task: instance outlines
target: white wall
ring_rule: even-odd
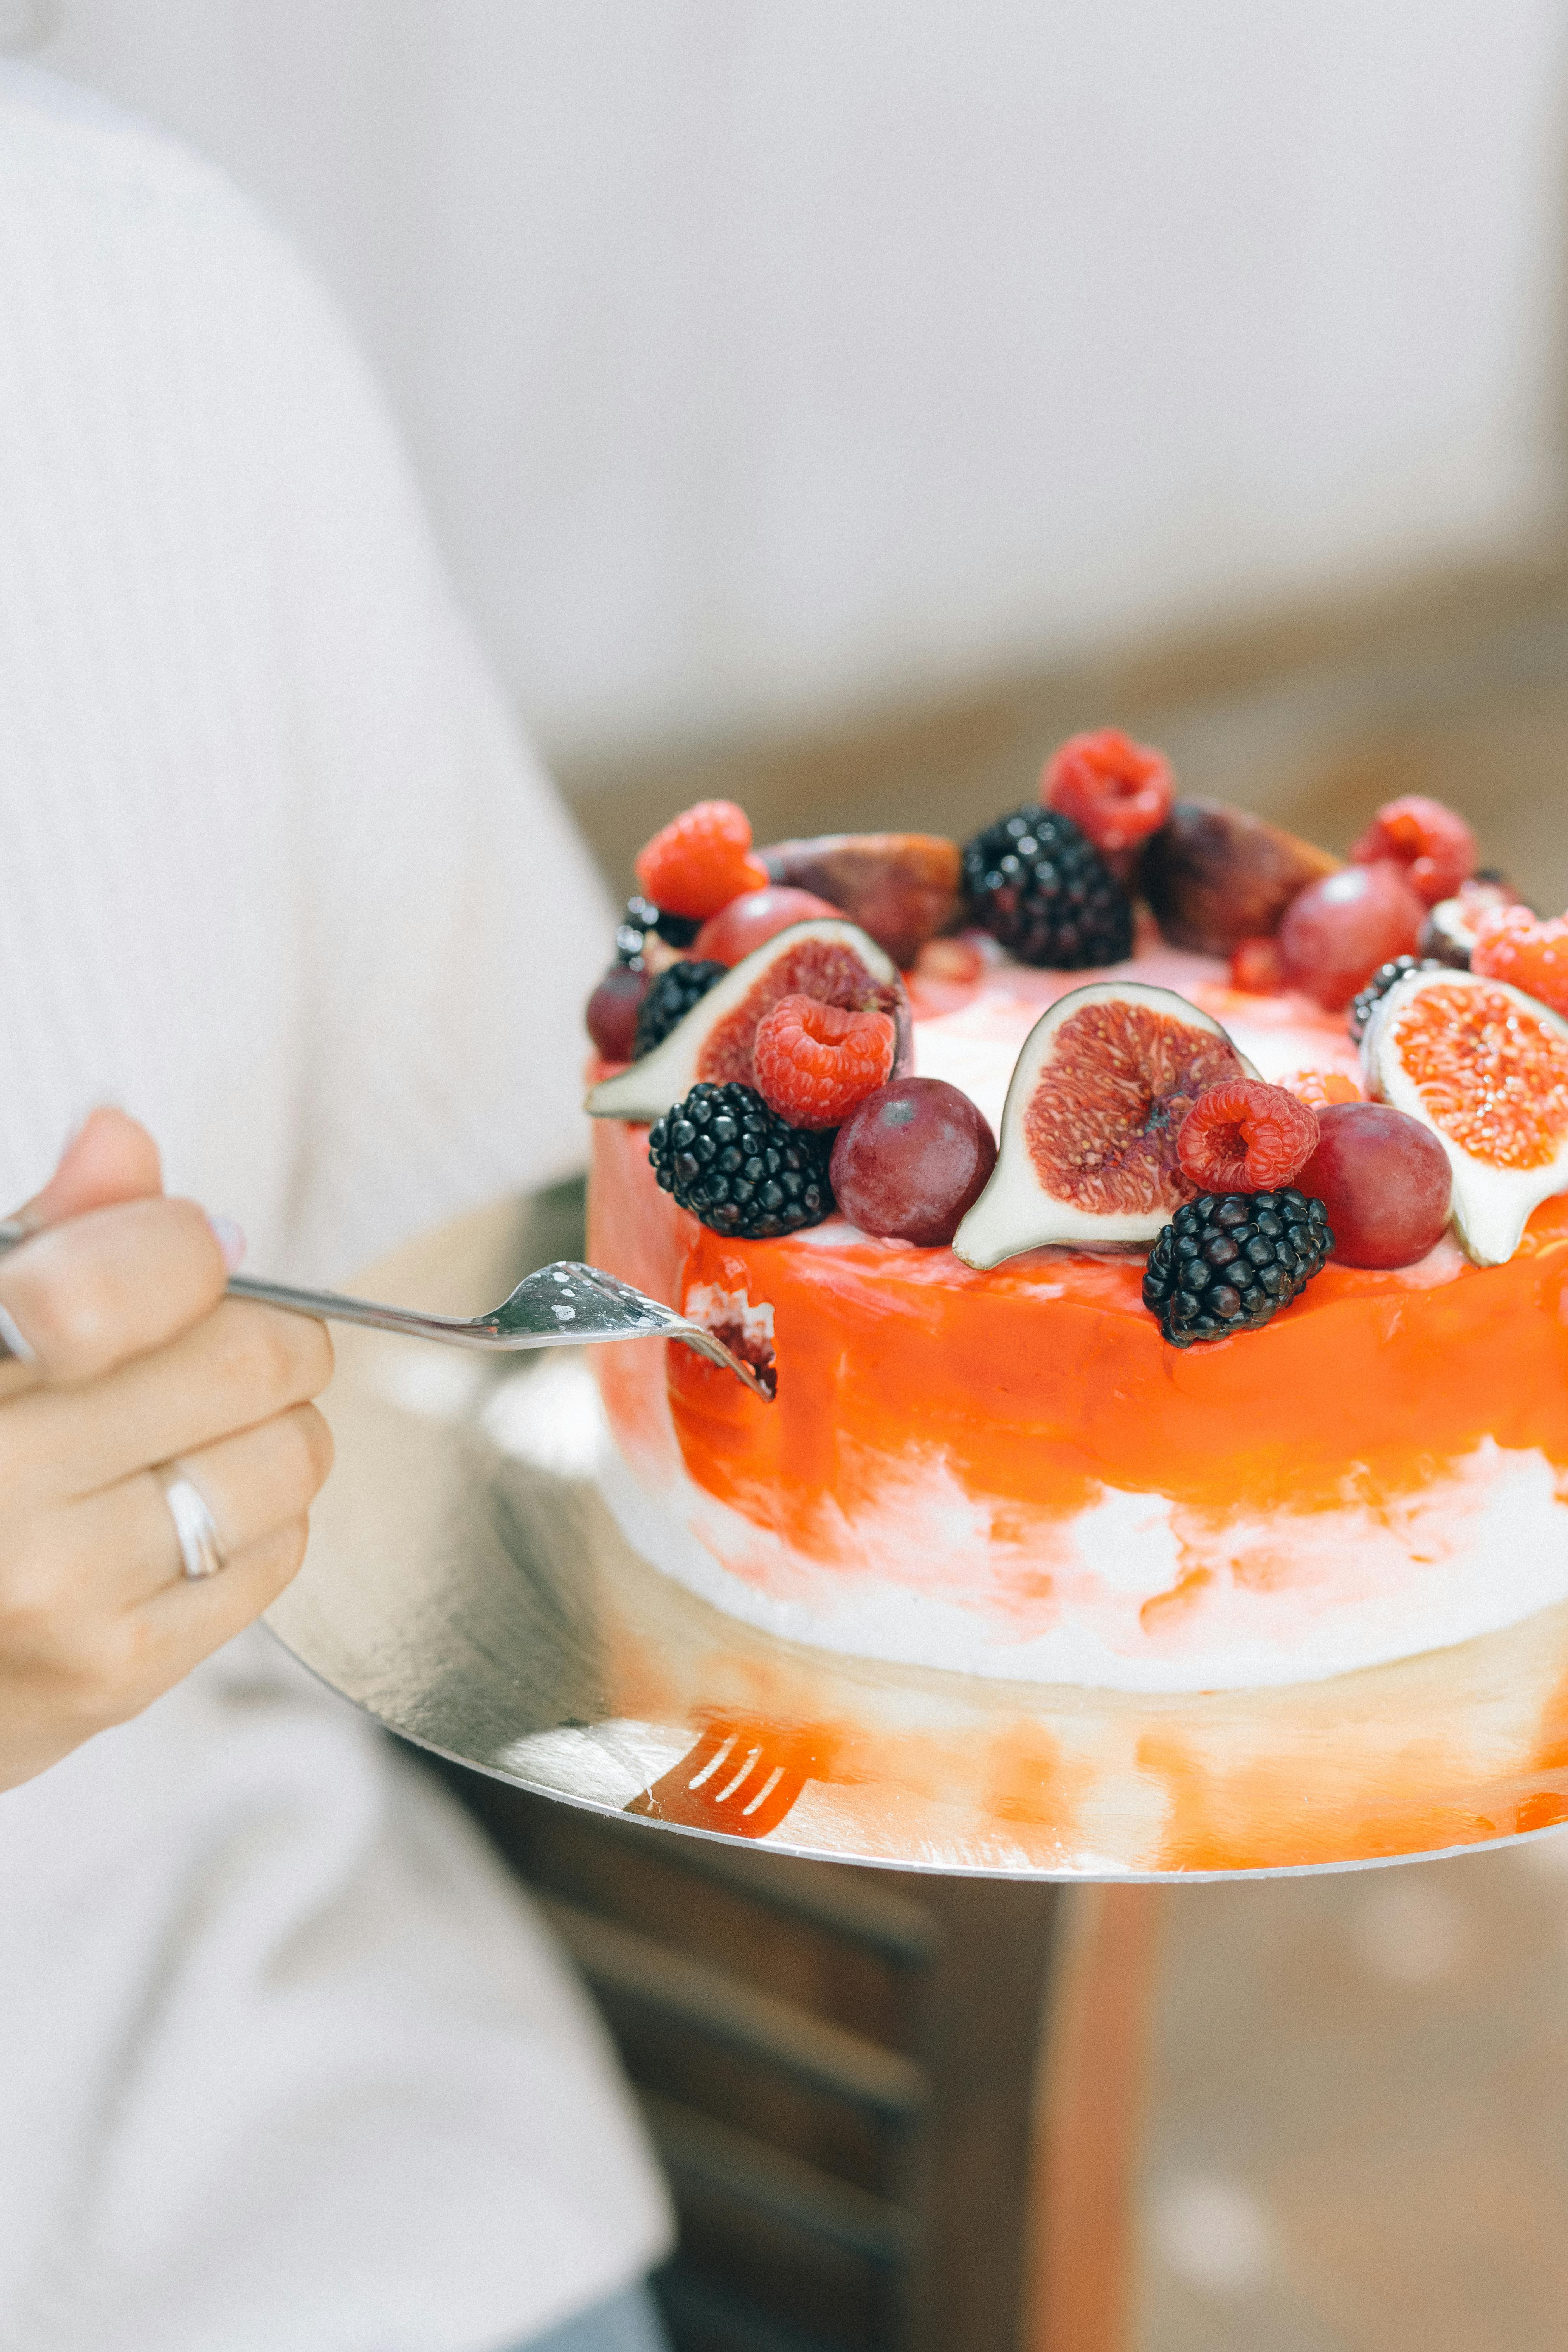
[[[1557,302],[1565,194],[1562,0],[0,0],[0,14],[53,7],[38,57],[186,131],[272,204],[337,285],[386,374],[480,625],[546,743],[574,752],[792,719],[1331,581],[1505,543],[1554,513],[1559,497]]]

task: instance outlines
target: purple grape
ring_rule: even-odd
[[[830,1181],[840,1209],[862,1232],[927,1246],[946,1245],[988,1180],[996,1160],[995,1140],[983,1114],[961,1090],[942,1080],[914,1076],[895,1078],[864,1097],[840,1129],[833,1150]]]
[[[610,968],[592,992],[585,1010],[585,1024],[595,1046],[607,1062],[626,1062],[631,1060],[638,1011],[651,983],[650,972],[618,964]]]

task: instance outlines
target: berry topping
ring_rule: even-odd
[[[1101,853],[1112,856],[1131,848],[1166,823],[1174,803],[1174,780],[1169,764],[1158,751],[1137,743],[1117,730],[1107,729],[1075,736],[1063,742],[1046,763],[1040,780],[1039,794],[1042,804],[1072,819]]]
[[[902,969],[912,966],[923,944],[946,929],[962,912],[960,852],[957,843],[944,836],[915,834],[823,835],[766,845],[758,852],[774,881],[819,895],[867,931]]]
[[[963,852],[964,882],[973,919],[1026,964],[1061,970],[1102,966],[1124,961],[1132,951],[1131,901],[1088,837],[1068,816],[1034,806],[1003,818],[970,841]]]
[[[1568,915],[1543,921],[1521,904],[1482,910],[1475,919],[1469,969],[1485,976],[1508,981],[1557,1012],[1568,1014]]]
[[[637,1016],[632,1053],[636,1059],[647,1055],[666,1037],[726,972],[722,963],[692,959],[673,963],[653,982]]]
[[[1173,945],[1197,952],[1228,957],[1243,940],[1274,934],[1289,902],[1310,884],[1339,870],[1339,861],[1316,846],[1244,811],[1205,799],[1177,801],[1168,822],[1145,843],[1139,864],[1140,883],[1164,937]]]
[[[1276,940],[1270,936],[1247,938],[1239,942],[1231,954],[1229,978],[1231,986],[1239,992],[1257,994],[1279,993],[1285,986],[1283,966]]]
[[[1424,908],[1397,866],[1386,861],[1369,865],[1352,865],[1306,887],[1288,906],[1277,934],[1287,982],[1331,1011],[1342,1010],[1384,961],[1414,950]]]
[[[637,875],[645,893],[661,910],[704,921],[742,893],[765,887],[770,877],[761,861],[751,854],[752,828],[745,813],[733,802],[702,802],[685,811],[653,837],[635,860]]]
[[[1414,971],[1442,969],[1439,960],[1404,954],[1384,962],[1353,998],[1347,1017],[1347,1028],[1352,1041],[1359,1043],[1363,1034],[1373,1008],[1396,982]]]
[[[606,1061],[629,1062],[636,1050],[634,1040],[641,1007],[650,989],[650,975],[641,967],[619,962],[606,972],[591,994],[585,1011],[585,1025],[596,1050]]]
[[[1447,1158],[1436,1138],[1418,1120],[1381,1103],[1350,1102],[1325,1107],[1320,1114],[1318,1146],[1300,1173],[1297,1189],[1309,1197],[1321,1200],[1334,1235],[1335,1261],[1356,1267],[1392,1269],[1416,1263],[1434,1248],[1447,1229],[1451,1211],[1452,1178]]]
[[[752,1046],[758,1088],[768,1107],[796,1127],[816,1130],[837,1128],[866,1096],[884,1084],[892,1067],[896,1041],[895,1023],[879,1010],[846,1011],[795,993],[779,1000],[759,1023]]]
[[[1363,1099],[1362,1089],[1353,1079],[1342,1073],[1308,1068],[1282,1076],[1278,1084],[1296,1096],[1299,1100],[1320,1111],[1326,1106],[1356,1102]]]
[[[981,1194],[996,1161],[996,1147],[988,1123],[970,1098],[945,1080],[908,1076],[879,1087],[858,1106],[841,1129],[834,1147],[830,1171],[833,1190],[843,1213],[866,1234],[900,1239],[921,1247],[950,1244],[965,1213]]]
[[[1372,824],[1355,844],[1350,855],[1353,863],[1367,865],[1388,859],[1401,866],[1411,887],[1426,906],[1450,898],[1475,870],[1478,854],[1477,839],[1468,823],[1441,803],[1419,794],[1400,797],[1380,807]]]
[[[768,1238],[817,1224],[831,1213],[834,1203],[827,1174],[831,1146],[827,1136],[799,1131],[772,1111],[755,1090],[740,1084],[699,1084],[660,1118],[649,1131],[649,1159],[658,1185],[709,1228],[725,1236]]]
[[[1243,1078],[1215,1086],[1199,1097],[1177,1130],[1176,1150],[1181,1168],[1192,1182],[1206,1190],[1242,1192],[1269,1190],[1293,1180],[1318,1142],[1318,1122],[1315,1111],[1282,1087]]]
[[[1158,1316],[1166,1340],[1180,1348],[1260,1327],[1294,1298],[1323,1265],[1335,1240],[1321,1202],[1288,1188],[1254,1193],[1205,1194],[1177,1210],[1172,1222],[1162,1230],[1149,1256],[1143,1282],[1143,1302]]]
[[[837,918],[839,908],[807,890],[772,885],[742,893],[702,926],[694,942],[696,953],[729,968],[794,924],[819,918]]]

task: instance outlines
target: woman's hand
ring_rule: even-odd
[[[225,1297],[226,1266],[215,1230],[195,1203],[163,1198],[156,1150],[146,1132],[121,1113],[99,1111],[72,1142],[48,1187],[20,1214],[32,1234],[0,1262],[0,1323],[28,1354],[0,1362],[0,1790],[33,1776],[99,1730],[133,1716],[250,1622],[289,1581],[304,1557],[308,1507],[331,1465],[331,1436],[311,1402],[331,1375],[331,1348],[323,1326],[305,1318]],[[210,1508],[227,1564],[200,1582],[185,1577],[170,1509],[154,1467],[176,1458]]]

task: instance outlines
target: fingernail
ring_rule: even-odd
[[[247,1247],[246,1236],[238,1223],[230,1218],[207,1213],[209,1224],[218,1243],[227,1273],[234,1273],[244,1259]]]
[[[73,1113],[70,1125],[60,1148],[59,1157],[63,1158],[82,1134],[94,1117],[101,1110],[122,1111],[123,1105],[106,1097],[95,1097]]]

